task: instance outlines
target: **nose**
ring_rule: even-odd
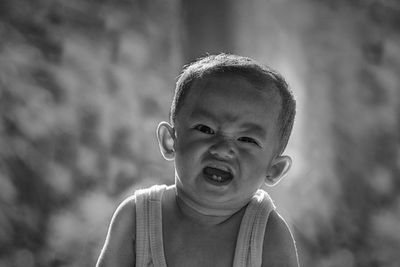
[[[230,159],[234,157],[235,156],[235,152],[234,145],[231,140],[224,139],[220,139],[211,146],[209,150],[210,154],[218,158],[223,159]]]

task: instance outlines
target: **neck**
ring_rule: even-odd
[[[214,207],[216,208],[202,206],[190,199],[183,191],[176,187],[176,200],[179,211],[181,215],[197,223],[201,224],[214,225],[221,224],[236,214],[244,212],[244,208],[246,205],[235,208],[226,208]]]

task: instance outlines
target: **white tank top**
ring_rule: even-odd
[[[162,218],[161,201],[163,194],[167,187],[166,185],[156,185],[146,189],[142,189],[135,192],[136,206],[136,267],[167,267],[164,253],[162,229]],[[235,251],[233,267],[254,267],[261,266],[262,262],[262,252],[265,230],[270,212],[275,209],[275,207],[269,195],[263,190],[258,190],[246,208],[240,227]]]

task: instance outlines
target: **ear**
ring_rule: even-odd
[[[267,185],[271,186],[275,185],[286,175],[290,168],[292,164],[292,159],[288,156],[277,156],[273,161],[267,173],[265,181]]]
[[[159,145],[160,150],[162,155],[166,160],[170,161],[174,160],[175,154],[174,146],[175,144],[175,135],[173,127],[167,122],[163,121],[164,122],[160,122],[157,128],[157,137]]]

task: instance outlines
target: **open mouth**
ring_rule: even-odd
[[[229,183],[233,178],[233,176],[231,172],[227,169],[225,168],[213,166],[213,167],[208,166],[203,169],[203,173],[207,179],[211,181],[216,184],[221,184],[221,185]]]

